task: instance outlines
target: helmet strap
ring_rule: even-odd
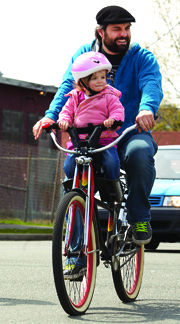
[[[81,78],[80,81],[84,88],[90,92],[90,96],[92,96],[98,94],[99,92],[93,90],[85,85],[85,84],[82,80]]]

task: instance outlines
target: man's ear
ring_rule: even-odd
[[[104,30],[102,29],[97,30],[98,33],[101,37],[102,38],[104,34]]]

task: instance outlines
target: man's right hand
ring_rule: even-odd
[[[40,120],[35,124],[33,128],[33,133],[36,141],[39,138],[43,131],[42,126],[43,123],[51,123],[49,124],[55,123],[55,121],[49,118],[46,118],[46,117]]]

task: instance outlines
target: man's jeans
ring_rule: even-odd
[[[120,157],[121,168],[126,171],[126,178],[129,192],[127,201],[126,205],[127,209],[127,219],[130,224],[133,224],[137,222],[141,222],[150,221],[150,204],[148,200],[151,190],[153,186],[156,174],[154,164],[154,160],[153,156],[157,153],[157,145],[154,141],[150,133],[141,132],[143,133],[137,133],[132,136],[123,143],[119,143],[118,148],[119,157]]]

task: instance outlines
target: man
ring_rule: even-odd
[[[149,130],[155,125],[154,117],[158,109],[163,96],[161,86],[161,76],[157,61],[152,53],[140,47],[137,43],[131,44],[131,23],[135,22],[135,18],[126,10],[118,6],[109,6],[100,10],[96,17],[98,25],[95,32],[96,38],[91,44],[82,46],[80,48],[73,57],[66,72],[63,77],[63,81],[43,120],[43,122],[53,122],[57,120],[59,112],[64,105],[67,99],[64,95],[73,89],[73,78],[70,71],[72,64],[77,56],[85,52],[92,50],[102,52],[108,59],[111,63],[113,67],[110,73],[110,78],[109,83],[122,92],[121,102],[125,109],[125,121],[123,126],[120,131],[135,123],[139,125],[138,129],[133,131],[123,138],[122,142],[119,143],[118,148],[121,166],[126,172],[129,191],[127,202],[127,216],[128,222],[132,225],[133,239],[136,244],[146,244],[150,242],[152,235],[152,230],[149,223],[150,219],[150,205],[148,199],[154,182],[155,176],[154,160],[153,157],[157,150],[157,146],[152,137]],[[42,134],[42,119],[33,127],[33,132],[36,139]]]

